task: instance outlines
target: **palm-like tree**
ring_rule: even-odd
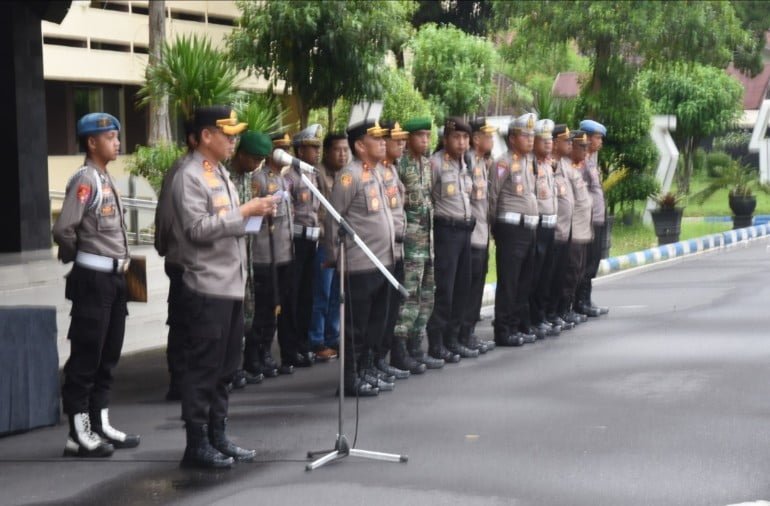
[[[139,104],[144,107],[155,97],[167,95],[171,106],[181,113],[185,119],[191,119],[194,109],[199,106],[230,103],[234,98],[238,77],[236,67],[228,62],[225,54],[212,47],[210,40],[204,37],[190,36],[179,36],[172,44],[165,43],[163,49],[163,57],[160,63],[147,68],[145,85],[139,91]]]
[[[297,126],[295,125],[285,125],[284,122],[287,117],[287,111],[283,109],[279,100],[273,96],[258,93],[238,92],[233,105],[237,112],[240,120],[247,123],[249,130],[258,131],[269,134],[281,133]]]

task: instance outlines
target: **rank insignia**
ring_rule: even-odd
[[[348,173],[347,174],[343,174],[340,178],[340,183],[341,183],[343,187],[347,188],[348,187],[352,184],[352,175]]]
[[[450,196],[455,194],[455,188],[454,184],[451,184],[451,183],[447,185],[447,194],[450,195]]]
[[[516,187],[516,192],[518,193],[522,193],[523,191],[523,185],[519,184],[517,184]]]
[[[375,211],[377,211],[379,208],[379,201],[376,197],[371,199],[371,208]]]
[[[392,171],[388,170],[386,172],[385,170],[384,177],[385,181],[390,181],[393,177]]]
[[[89,199],[91,195],[91,187],[86,184],[80,184],[77,189],[76,195],[79,202],[82,204],[86,203]]]
[[[207,160],[203,160],[202,164],[204,169],[207,171],[212,171],[213,169],[213,165]]]
[[[396,208],[398,204],[398,202],[397,197],[393,196],[392,198],[391,196],[390,202],[391,208]]]

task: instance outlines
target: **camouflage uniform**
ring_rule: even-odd
[[[430,197],[431,171],[428,159],[422,155],[417,161],[406,154],[398,161],[398,175],[405,188],[404,193],[404,210],[407,224],[404,239],[404,285],[410,294],[401,307],[394,334],[397,339],[406,339],[409,351],[421,348],[422,335],[429,317],[433,310],[434,292],[434,282],[432,261],[433,249],[431,229],[432,217],[432,206]]]
[[[245,288],[245,294],[243,307],[244,311],[244,328],[247,332],[251,330],[254,314],[254,306],[253,271],[251,259],[252,257],[252,251],[251,241],[246,241],[246,250],[247,248],[246,258],[250,260],[247,263],[247,276]],[[252,199],[251,182],[251,173],[239,174],[235,172],[230,172],[230,178],[238,192],[240,202],[247,202]]]

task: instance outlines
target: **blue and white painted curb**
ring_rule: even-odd
[[[602,260],[599,266],[598,276],[609,274],[632,268],[712,250],[724,249],[743,242],[747,242],[761,237],[770,236],[770,223],[764,223],[748,227],[719,233],[648,249]],[[494,304],[496,283],[487,283],[484,288],[483,305],[489,305]]]

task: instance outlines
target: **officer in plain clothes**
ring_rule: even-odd
[[[186,368],[182,383],[182,417],[185,422],[187,441],[182,466],[212,468],[229,468],[235,460],[252,461],[256,452],[237,447],[225,435],[228,410],[228,386],[242,359],[241,348],[244,328],[243,303],[246,279],[245,218],[274,212],[276,207],[274,198],[256,199],[240,204],[237,192],[221,162],[233,155],[237,135],[245,130],[247,124],[238,122],[236,113],[229,107],[213,106],[198,108],[194,113],[193,126],[198,147],[174,178],[172,185],[175,233],[180,243],[180,259],[184,270],[179,306],[183,321]]]
[[[513,120],[509,126],[507,137],[509,151],[495,161],[490,171],[489,217],[496,246],[497,279],[493,327],[496,344],[503,346],[520,346],[526,342],[534,342],[537,337],[528,333],[522,333],[520,327],[523,313],[528,307],[528,297],[534,250],[535,232],[540,220],[535,193],[534,159],[531,154],[534,143],[534,130],[537,117],[532,113],[527,113]]]
[[[437,359],[442,359],[449,363],[457,363],[462,358],[473,358],[479,356],[479,351],[470,349],[459,343],[460,326],[468,303],[471,278],[470,247],[471,234],[475,226],[470,197],[473,185],[465,159],[465,154],[469,147],[469,139],[472,132],[469,124],[457,117],[450,117],[445,122],[443,135],[444,149],[438,151],[430,158],[431,174],[431,195],[434,211],[434,230],[435,252],[434,265],[435,285],[434,308],[426,326],[430,355]]]
[[[119,153],[120,121],[108,114],[99,112],[85,115],[76,124],[81,149],[87,154],[84,165],[71,177],[67,185],[61,213],[53,227],[53,237],[59,247],[58,256],[64,263],[75,262],[66,280],[65,297],[72,301],[71,320],[68,336],[70,343],[70,356],[65,365],[62,392],[63,409],[69,420],[69,433],[64,452],[65,456],[90,457],[109,457],[115,449],[136,447],[140,442],[139,436],[127,434],[114,428],[110,422],[108,409],[114,368],[118,363],[123,343],[127,310],[127,297],[125,273],[130,262],[123,205],[107,166]]]

